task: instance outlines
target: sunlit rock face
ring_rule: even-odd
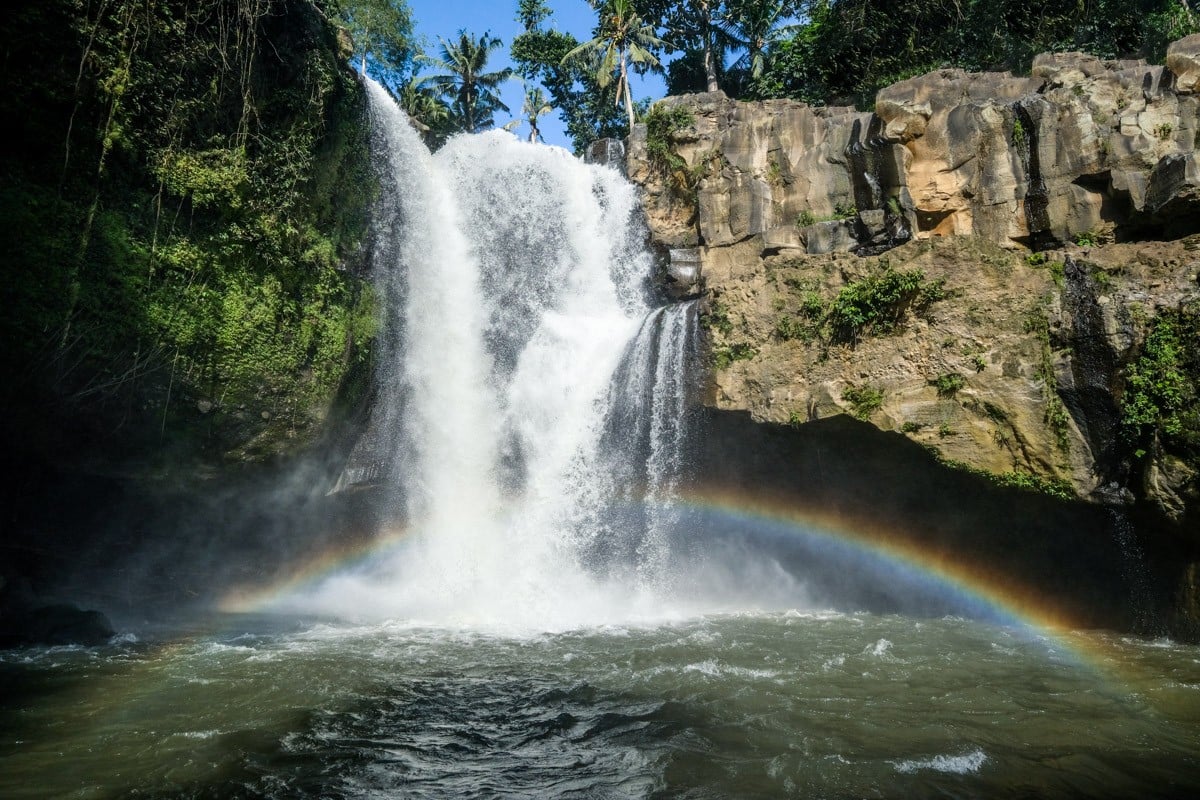
[[[942,69],[881,90],[872,113],[777,100],[746,104],[712,93],[662,101],[691,111],[692,121],[669,134],[670,148],[684,160],[695,181],[686,188],[652,157],[641,127],[629,139],[627,174],[642,185],[651,234],[662,247],[691,247],[698,256],[712,375],[706,405],[715,412],[741,412],[778,434],[843,414],[920,444],[941,460],[996,476],[1031,475],[1086,503],[1122,509],[1142,521],[1139,535],[1169,561],[1200,564],[1200,545],[1194,533],[1200,500],[1196,460],[1167,441],[1136,449],[1121,423],[1131,366],[1146,353],[1156,325],[1200,301],[1200,184],[1196,165],[1200,104],[1195,92],[1196,36],[1172,44],[1167,67],[1136,61],[1103,61],[1078,52],[1038,56],[1030,77]],[[851,331],[832,328],[833,307],[888,274],[908,276],[914,286]],[[1183,598],[1196,596],[1194,574],[1171,569],[1163,584]]]
[[[826,241],[817,251],[847,250],[945,235],[975,235],[1003,245],[1047,246],[1095,229],[1115,229],[1123,235],[1194,233],[1200,224],[1195,157],[1200,101],[1194,94],[1196,46],[1192,36],[1172,45],[1169,68],[1140,61],[1103,61],[1082,53],[1043,54],[1035,59],[1031,77],[943,69],[880,90],[873,114],[842,107],[813,107],[786,99],[744,104],[718,92],[665,99],[665,107],[687,107],[695,120],[670,134],[671,145],[693,174],[695,202],[671,186],[679,177],[655,164],[646,147],[646,129],[636,127],[629,143],[627,165],[630,177],[645,186],[647,213],[657,238],[671,246],[725,246],[759,235],[773,247],[806,248],[811,237],[829,239],[828,231],[811,226],[837,217],[851,221],[853,241]]]

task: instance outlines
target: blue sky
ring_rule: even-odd
[[[517,0],[499,0],[495,2],[482,2],[478,0],[407,0],[414,17],[417,36],[424,37],[427,50],[431,55],[436,54],[439,36],[448,39],[464,28],[470,33],[478,35],[488,31],[502,39],[504,47],[496,52],[494,66],[497,70],[510,65],[508,50],[514,37],[523,30],[517,19]],[[591,31],[596,19],[594,9],[584,0],[548,0],[547,4],[553,11],[553,16],[544,24],[572,34],[581,41],[591,38]],[[511,119],[520,117],[523,94],[520,80],[512,80],[502,90],[502,99],[510,109],[510,116],[501,112],[496,118],[497,125],[502,125]],[[555,111],[541,119],[540,127],[546,142],[570,148],[571,144]],[[659,76],[633,77],[632,87],[635,101],[644,97],[661,98],[665,93],[665,85]],[[523,123],[516,131],[518,136],[528,136],[528,126]]]

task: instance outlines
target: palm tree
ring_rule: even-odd
[[[421,85],[421,78],[414,77],[401,87],[397,100],[415,128],[420,132],[427,145],[432,149],[440,146],[450,131],[452,123],[450,108],[434,91]]]
[[[631,0],[607,0],[599,7],[600,19],[596,37],[569,51],[561,60],[564,65],[571,60],[585,56],[591,59],[599,87],[608,87],[615,71],[618,75],[617,104],[623,100],[631,129],[635,121],[632,97],[628,73],[630,63],[648,68],[659,68],[659,61],[650,49],[668,46],[655,35],[654,26],[646,22],[637,12]]]
[[[553,110],[540,87],[527,87],[525,94],[522,112],[525,116],[530,127],[529,142],[534,143],[542,138],[538,125],[538,119],[541,115],[546,114]]]
[[[746,51],[732,67],[747,68],[752,78],[759,78],[765,66],[765,54],[768,47],[798,26],[780,24],[796,13],[797,3],[793,0],[730,0],[721,26],[723,33],[739,47]]]
[[[473,133],[494,125],[493,115],[498,110],[509,111],[508,107],[501,101],[497,92],[498,86],[514,74],[509,68],[493,72],[486,72],[486,65],[491,52],[502,46],[502,41],[486,32],[477,39],[460,29],[457,42],[449,42],[439,37],[441,58],[422,56],[419,60],[445,73],[423,77],[421,83],[428,83],[450,100],[451,107],[463,130]]]

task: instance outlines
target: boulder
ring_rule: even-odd
[[[1166,57],[1166,66],[1175,75],[1175,91],[1182,93],[1195,93],[1200,87],[1200,34],[1194,34],[1169,44]]]
[[[0,619],[0,647],[81,645],[92,646],[104,644],[116,633],[105,615],[95,610],[84,610],[70,604],[53,604],[24,609],[7,609]]]

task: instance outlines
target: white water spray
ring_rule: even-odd
[[[680,436],[686,350],[694,345],[694,309],[650,312],[644,296],[652,264],[643,248],[635,189],[613,170],[584,164],[559,148],[527,144],[504,132],[457,137],[432,157],[384,89],[368,85],[383,190],[374,257],[386,317],[380,378],[380,429],[395,451],[385,472],[395,489],[394,503],[413,533],[403,551],[362,573],[329,579],[305,603],[339,613],[446,623],[495,624],[551,629],[660,612],[668,554],[660,531],[638,532],[638,563],[604,571],[586,563],[610,528],[602,520],[630,469],[615,469],[605,450],[606,420],[614,403],[646,403],[648,415],[637,414],[637,437],[650,436],[648,452],[620,457],[642,458],[651,499],[661,505],[681,464],[668,440]],[[623,358],[637,362],[624,369],[623,382],[612,380]]]

